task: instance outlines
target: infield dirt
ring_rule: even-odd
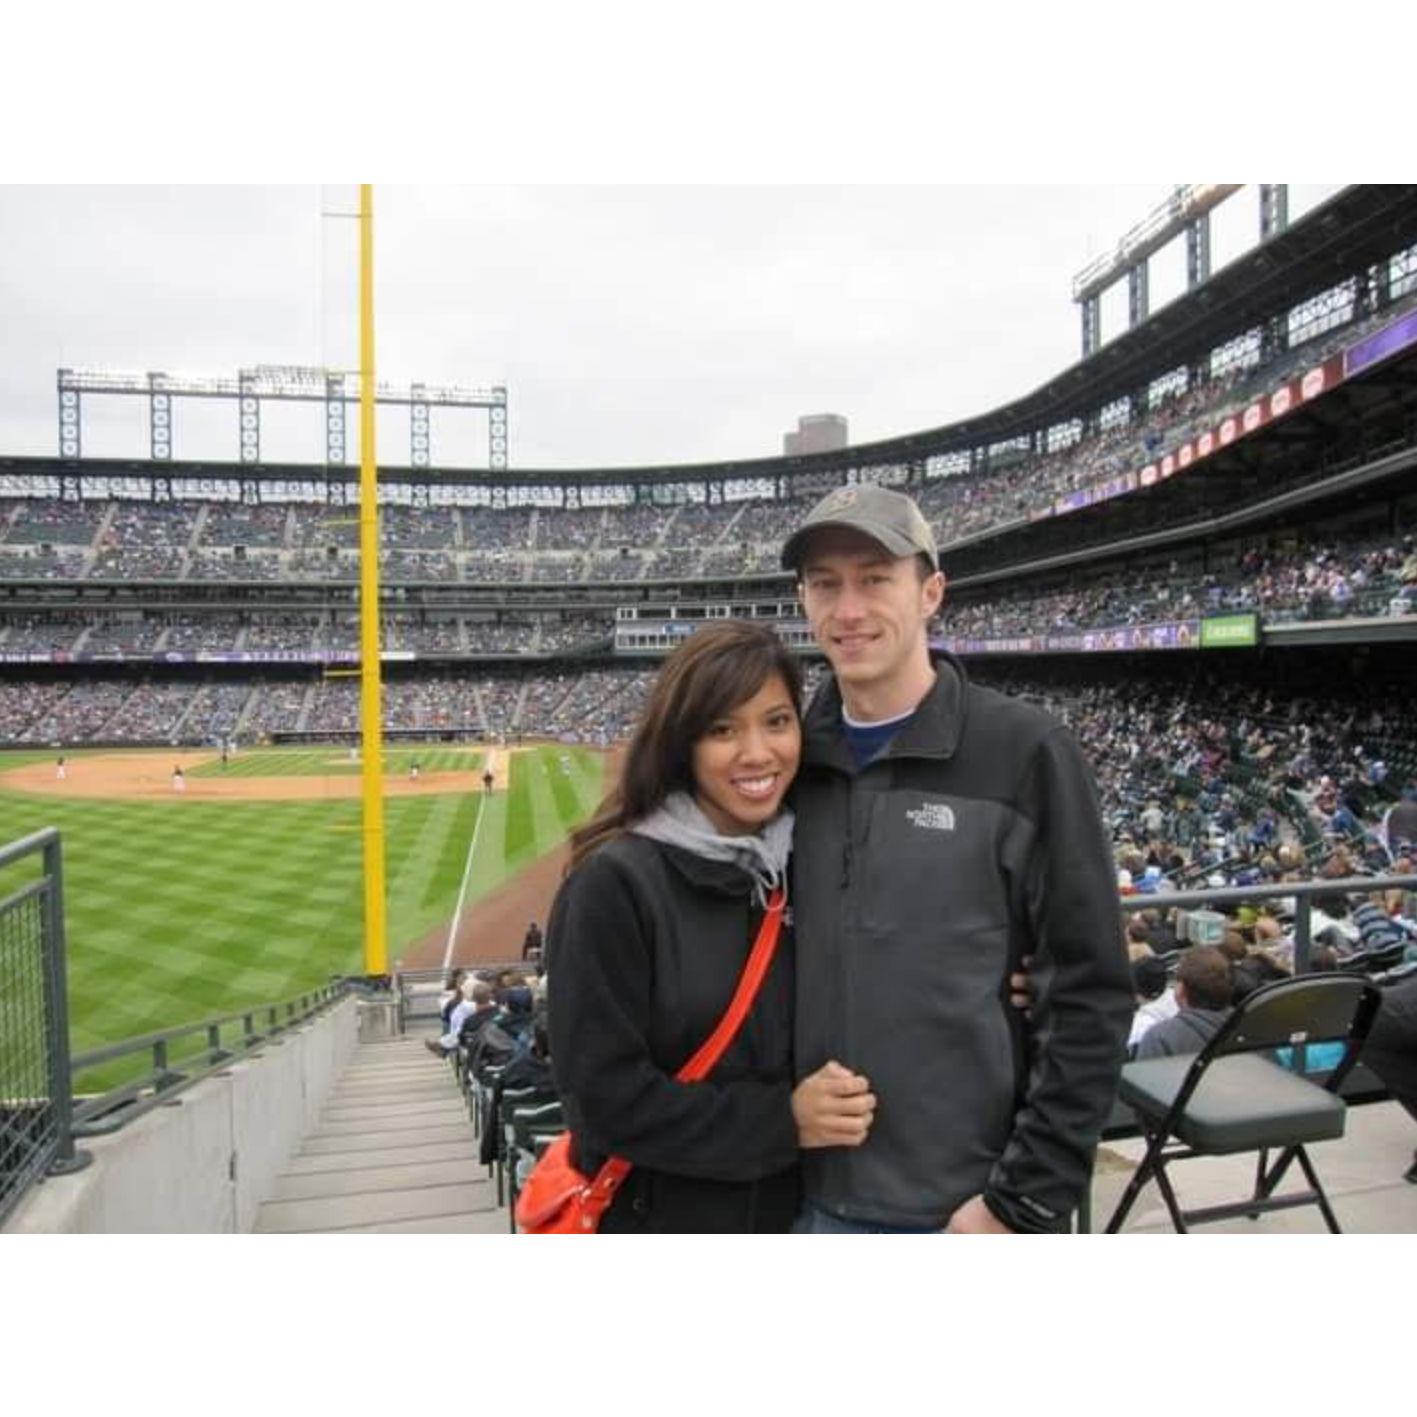
[[[569,853],[569,843],[563,843],[499,886],[470,903],[459,924],[452,950],[448,950],[452,921],[445,922],[399,951],[401,968],[442,968],[446,956],[450,967],[508,963],[518,960],[528,924],[535,919],[545,931],[552,903],[563,876]],[[618,780],[624,761],[624,747],[618,745],[606,754],[602,790],[607,792]]]
[[[66,765],[66,778],[59,780],[54,762],[31,763],[4,773],[0,781],[6,789],[59,797],[143,800],[273,801],[355,799],[362,795],[362,779],[356,774],[253,777],[194,777],[191,770],[217,761],[217,753],[167,752],[98,754],[73,757]],[[383,786],[386,797],[482,791],[481,772],[425,771],[414,781],[404,773],[384,774]],[[487,752],[496,791],[507,790],[511,750],[493,749]],[[184,788],[179,793],[172,785],[173,769],[179,765],[186,775]]]

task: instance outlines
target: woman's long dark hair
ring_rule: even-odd
[[[573,870],[589,854],[659,807],[673,791],[693,791],[692,757],[694,746],[717,720],[754,697],[774,674],[785,682],[795,712],[800,708],[802,675],[796,656],[769,627],[751,622],[728,620],[698,630],[666,658],[627,748],[620,783],[606,796],[592,817],[571,835],[571,855],[567,871]]]

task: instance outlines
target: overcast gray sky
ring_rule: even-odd
[[[800,414],[831,411],[849,418],[852,442],[865,442],[974,415],[1025,393],[1078,359],[1079,318],[1070,296],[1072,275],[1166,197],[1170,184],[1054,187],[376,187],[375,198],[377,366],[383,380],[508,386],[511,465],[536,468],[649,464],[774,455]],[[15,187],[0,187],[0,453],[56,453],[55,370],[58,366],[223,375],[257,363],[357,367],[357,246],[355,187]],[[147,456],[146,406],[141,399],[87,398],[83,421],[86,455]],[[175,411],[174,456],[236,460],[236,416],[232,405],[182,400]],[[316,405],[263,405],[262,444],[267,459],[321,460],[323,417]],[[434,465],[486,466],[486,422],[479,412],[442,410],[433,412]],[[1252,246],[1258,230],[1256,189],[1247,186],[1214,214],[1215,268]],[[1179,241],[1152,262],[1153,309],[1183,289],[1183,255]],[[380,409],[381,460],[407,462],[407,411]],[[1291,218],[1338,189],[1332,183],[1291,188]],[[1104,301],[1104,336],[1124,327],[1124,290]]]

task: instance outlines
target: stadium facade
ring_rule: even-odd
[[[955,424],[827,453],[709,464],[558,470],[386,467],[380,471],[385,720],[391,735],[614,739],[633,715],[651,664],[703,620],[732,615],[768,620],[805,651],[810,645],[776,547],[813,499],[838,484],[872,480],[909,490],[934,522],[952,589],[939,637],[983,674],[1041,687],[1133,680],[1193,686],[1226,678],[1257,684],[1387,684],[1398,669],[1388,645],[1417,636],[1417,482],[1417,186],[1351,186],[1023,398]],[[38,747],[98,743],[188,743],[349,735],[357,728],[357,680],[330,671],[358,664],[357,475],[347,466],[172,461],[170,453],[146,461],[0,456],[0,741]]]

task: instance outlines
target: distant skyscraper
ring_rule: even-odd
[[[784,455],[799,455],[837,450],[847,446],[848,436],[847,419],[839,415],[829,413],[799,417],[797,430],[784,435],[783,446]]]

